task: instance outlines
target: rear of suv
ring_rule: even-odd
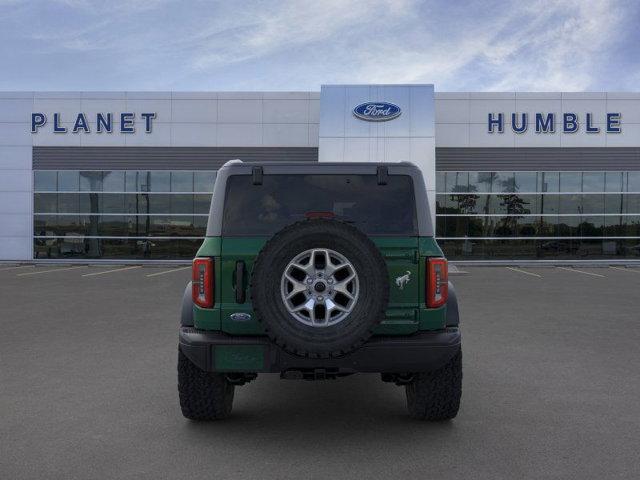
[[[183,416],[195,420],[225,419],[231,412],[235,387],[251,381],[260,373],[279,373],[282,378],[314,380],[339,377],[361,372],[380,372],[382,379],[405,387],[409,413],[417,419],[444,420],[455,417],[460,405],[462,372],[458,307],[454,287],[448,280],[447,262],[435,240],[424,181],[420,170],[410,163],[244,163],[237,160],[226,163],[218,172],[213,194],[206,237],[193,262],[192,279],[184,291],[179,338],[178,387]]]

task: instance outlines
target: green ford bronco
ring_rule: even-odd
[[[455,417],[460,405],[462,372],[458,306],[453,286],[448,281],[447,262],[435,240],[424,180],[418,167],[408,163],[245,163],[233,159],[219,170],[214,188],[206,237],[193,262],[192,279],[184,293],[179,334],[178,389],[183,416],[195,420],[221,419],[230,415],[235,387],[254,379],[258,373],[278,373],[285,379],[329,379],[361,372],[380,372],[382,380],[405,386],[409,414],[418,419],[445,420]]]

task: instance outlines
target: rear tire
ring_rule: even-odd
[[[179,349],[178,368],[178,387],[181,410],[184,417],[193,420],[218,420],[228,417],[231,413],[234,394],[234,385],[228,382],[225,376],[218,373],[206,372],[194,365]]]
[[[462,385],[462,354],[461,349],[446,365],[432,372],[417,373],[414,380],[406,386],[407,407],[410,415],[414,418],[422,420],[435,421],[449,420],[454,418],[458,412],[460,404]]]

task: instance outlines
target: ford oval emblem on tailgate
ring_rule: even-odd
[[[233,321],[242,322],[250,321],[251,319],[251,315],[247,313],[239,312],[238,313],[234,313],[230,315],[230,319]]]
[[[386,102],[367,102],[356,106],[353,110],[353,114],[360,119],[367,121],[373,121],[378,122],[391,120],[401,115],[401,108],[394,104]]]

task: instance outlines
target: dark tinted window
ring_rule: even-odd
[[[272,235],[286,226],[314,214],[332,214],[336,218],[352,224],[367,234],[376,235],[415,235],[417,231],[414,194],[411,177],[390,175],[386,185],[378,185],[376,175],[264,175],[263,185],[252,185],[252,176],[236,175],[228,179],[223,224],[224,235]]]

